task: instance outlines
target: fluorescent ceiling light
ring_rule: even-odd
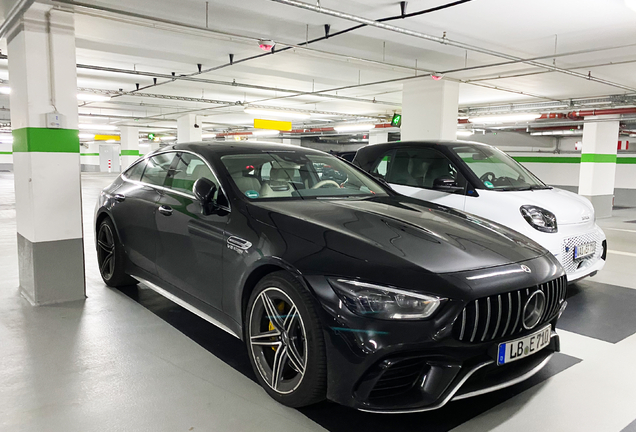
[[[162,141],[173,141],[177,139],[177,137],[175,136],[165,136],[158,138]]]
[[[631,9],[636,12],[636,0],[625,0],[625,5]]]
[[[202,139],[212,139],[217,137],[217,134],[215,133],[205,133],[207,134],[202,134]]]
[[[117,130],[118,128],[117,126],[106,124],[79,124],[79,129],[82,130],[96,130],[100,131],[104,130]]]
[[[484,124],[489,123],[507,123],[526,122],[534,120],[542,116],[541,114],[533,113],[525,113],[523,114],[518,114],[506,115],[494,116],[472,117],[468,119],[470,123]]]
[[[85,139],[92,140],[95,138],[95,134],[87,133],[80,133],[79,136],[80,139]]]
[[[255,130],[257,131],[252,131],[252,135],[255,136],[275,136],[280,134],[280,131],[274,130]]]
[[[80,101],[93,102],[100,102],[107,101],[111,99],[111,97],[107,95],[91,93],[78,93],[76,98]]]
[[[470,130],[459,130],[456,132],[457,136],[472,136],[474,133],[474,131]]]
[[[287,118],[298,119],[308,119],[311,117],[310,114],[301,113],[282,110],[265,110],[253,108],[245,108],[243,113],[259,116],[270,116]]]
[[[11,88],[7,86],[4,86],[0,87],[0,94],[2,94],[9,95],[11,92]]]
[[[364,131],[368,131],[376,127],[372,124],[348,124],[350,125],[345,125],[335,126],[334,129],[338,132],[347,132]]]

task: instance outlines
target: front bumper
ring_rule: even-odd
[[[462,301],[448,301],[433,318],[423,321],[405,322],[367,319],[353,314],[340,301],[323,276],[306,277],[321,305],[320,316],[324,330],[328,369],[328,398],[333,401],[362,411],[385,413],[399,413],[420,412],[438,409],[451,401],[479,395],[513,385],[526,379],[538,372],[559,349],[559,337],[554,330],[559,314],[551,318],[552,334],[550,344],[542,350],[524,359],[501,366],[496,365],[496,349],[499,343],[525,336],[533,331],[507,338],[481,343],[460,342],[453,335],[453,327],[466,302]]]
[[[606,237],[601,228],[595,225],[590,229],[582,230],[574,226],[570,227],[565,225],[561,231],[563,232],[556,241],[551,241],[548,248],[559,261],[566,272],[568,282],[571,283],[575,281],[594,274],[599,271],[604,267],[607,247]],[[584,244],[590,242],[596,243],[596,249],[593,255],[583,259],[574,259],[574,247]]]

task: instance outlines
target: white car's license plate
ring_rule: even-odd
[[[549,345],[551,338],[551,325],[548,325],[532,334],[523,338],[508,342],[499,344],[497,360],[498,365],[506,364],[529,356],[539,351]]]
[[[574,250],[574,259],[582,258],[594,254],[594,253],[596,249],[596,244],[595,242],[591,242],[589,243],[583,244],[575,247]]]

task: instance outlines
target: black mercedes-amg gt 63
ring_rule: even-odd
[[[100,273],[108,286],[118,287],[140,282],[244,341],[259,383],[275,399],[288,406],[299,407],[327,399],[364,411],[388,413],[418,412],[439,408],[450,401],[483,394],[520,382],[540,370],[560,347],[555,325],[566,304],[566,280],[559,262],[539,245],[509,229],[456,210],[402,196],[350,163],[326,153],[293,146],[249,142],[245,143],[181,144],[163,148],[138,160],[101,193],[94,217]]]

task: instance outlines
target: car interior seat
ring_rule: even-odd
[[[264,181],[260,189],[260,195],[263,197],[291,197],[295,189],[290,180],[290,177],[284,168],[272,168],[270,172],[270,178],[268,181]]]

